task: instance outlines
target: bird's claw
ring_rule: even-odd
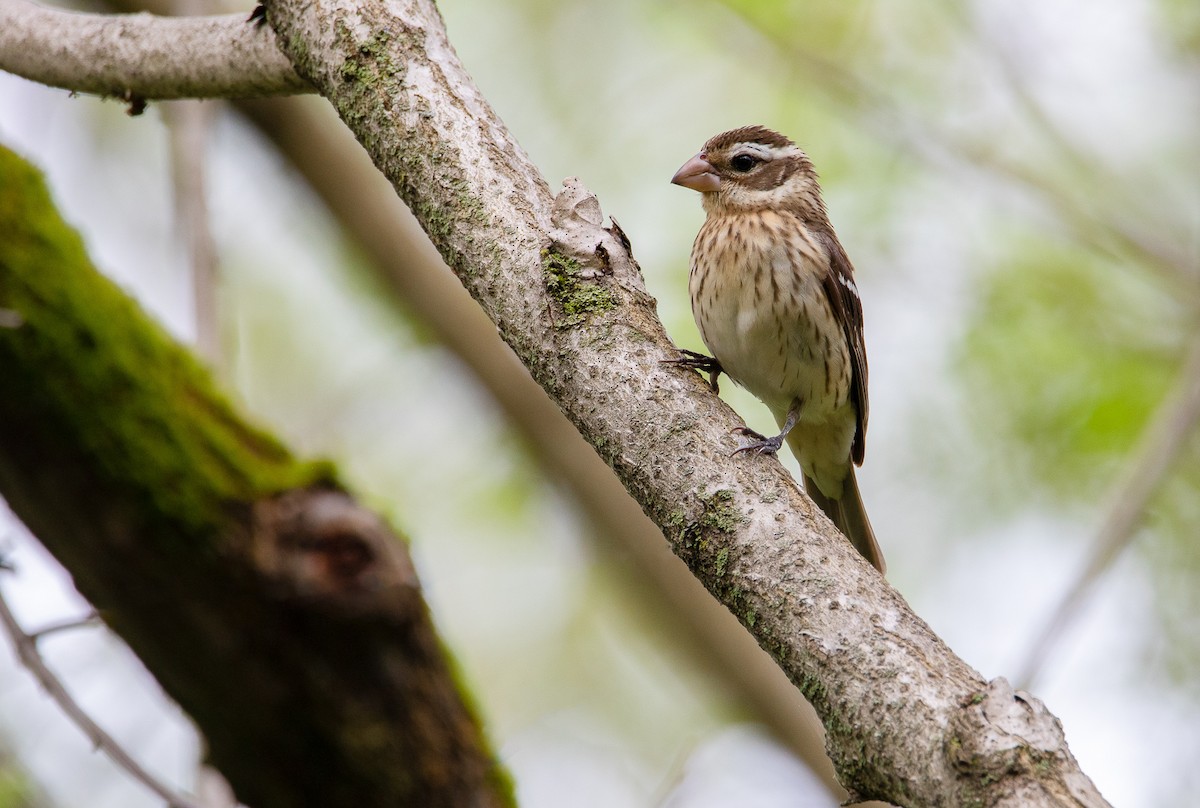
[[[760,455],[775,455],[781,447],[783,442],[783,435],[777,435],[769,438],[747,427],[740,427],[733,430],[733,434],[739,434],[739,447],[732,452],[731,457],[743,453],[752,453]]]
[[[701,353],[685,349],[679,349],[680,356],[672,359],[662,360],[661,364],[667,364],[697,370],[703,373],[707,373],[709,377],[709,385],[714,392],[719,392],[718,379],[723,370],[718,360]]]

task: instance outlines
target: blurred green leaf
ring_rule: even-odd
[[[0,808],[29,808],[34,805],[33,793],[24,775],[14,768],[6,767],[0,770]]]
[[[995,452],[1023,455],[1024,465],[1043,487],[1067,499],[1092,498],[1111,482],[1116,467],[1133,445],[1172,384],[1186,331],[1185,308],[1143,275],[1104,262],[1079,248],[1047,241],[1024,240],[1014,245],[1008,258],[983,280],[979,308],[970,325],[958,360],[977,419],[994,442]]]
[[[1182,56],[1194,58],[1200,54],[1200,5],[1193,0],[1160,0],[1157,9],[1161,19],[1158,30],[1162,36],[1180,52]]]
[[[983,281],[979,304],[957,360],[980,435],[991,441],[990,451],[996,458],[989,487],[1001,507],[1014,507],[1034,487],[1049,497],[1087,502],[1098,520],[1112,505],[1103,499],[1122,476],[1145,429],[1176,386],[1185,344],[1195,338],[1195,302],[1184,295],[1172,296],[1149,273],[1130,266],[1116,266],[1072,246],[1025,239]],[[1195,673],[1200,664],[1200,499],[1200,433],[1194,428],[1177,462],[1150,503],[1143,536],[1134,544],[1150,572],[1161,633],[1147,643],[1146,669],[1196,699],[1200,693]],[[1028,475],[1034,484],[1013,485],[1014,475]]]

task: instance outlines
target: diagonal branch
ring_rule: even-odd
[[[988,684],[945,646],[819,513],[774,460],[730,462],[726,434],[740,422],[695,376],[659,364],[672,350],[619,227],[604,228],[598,202],[574,180],[557,199],[474,85],[449,44],[437,9],[427,0],[375,3],[368,0],[272,0],[267,16],[297,68],[329,99],[427,231],[440,252],[532,373],[610,465],[700,580],[746,625],[816,708],[828,731],[828,748],[844,784],[855,794],[910,805],[1105,805],[1069,753],[1057,721],[1036,699],[1014,692],[1002,679]]]
[[[103,751],[114,763],[166,802],[168,808],[199,808],[193,800],[175,792],[146,770],[78,704],[56,675],[51,671],[42,658],[36,641],[52,632],[81,625],[81,621],[77,620],[52,626],[30,635],[22,629],[4,597],[0,593],[0,621],[13,644],[19,660],[66,715],[88,738],[96,749]],[[95,623],[94,615],[83,622]]]
[[[77,586],[204,732],[209,756],[248,806],[511,806],[514,801],[505,775],[497,765],[435,632],[407,547],[387,524],[341,489],[330,466],[297,461],[277,440],[247,423],[216,391],[207,372],[90,264],[79,236],[59,218],[38,173],[0,146],[0,306],[20,322],[0,330],[0,488],[12,510],[72,574]]]
[[[743,700],[749,710],[816,773],[839,800],[843,795],[824,750],[823,730],[808,704],[795,698],[795,690],[773,662],[667,549],[657,528],[496,334],[496,329],[441,261],[407,208],[376,169],[330,107],[307,97],[238,101],[234,104],[289,160],[373,261],[376,270],[404,308],[442,341],[490,393],[507,421],[527,444],[548,477],[572,495],[590,522],[589,535],[617,566],[626,591],[640,600],[640,609],[666,624],[666,630],[721,682],[722,689]]]
[[[274,34],[267,26],[248,24],[243,14],[188,18],[166,18],[146,14],[128,15],[79,14],[50,9],[22,0],[0,0],[0,69],[37,82],[74,91],[122,98],[159,99],[263,96],[312,92],[312,87],[297,76],[276,45]]]

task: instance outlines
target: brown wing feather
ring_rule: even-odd
[[[865,437],[869,411],[867,391],[868,372],[863,331],[863,315],[861,302],[853,275],[853,266],[837,238],[831,229],[820,228],[815,234],[819,241],[824,245],[829,256],[829,270],[821,282],[829,299],[834,315],[841,324],[849,347],[852,369],[852,399],[856,406],[857,428],[851,454],[853,462],[861,466],[865,455]]]

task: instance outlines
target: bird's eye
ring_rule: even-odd
[[[740,154],[733,157],[730,162],[731,167],[736,171],[740,173],[744,173],[748,172],[758,164],[759,160],[751,155],[744,154]]]

